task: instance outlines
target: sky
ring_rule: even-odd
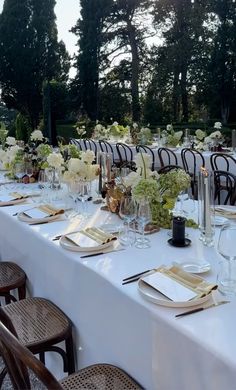
[[[76,36],[68,31],[74,26],[79,17],[79,0],[57,0],[56,3],[55,11],[57,18],[58,36],[59,40],[63,40],[69,53],[72,55],[77,51],[76,42]],[[0,13],[2,10],[4,0],[0,0]]]

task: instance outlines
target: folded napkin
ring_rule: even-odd
[[[236,218],[236,208],[229,208],[222,206],[216,206],[215,209],[215,213],[218,215],[222,216],[226,218],[232,218],[232,219]]]
[[[30,196],[26,194],[22,194],[17,192],[13,192],[9,194],[11,195],[9,196],[13,197],[12,200],[16,200],[20,199],[27,198]]]
[[[189,288],[191,290],[196,293],[196,295],[194,299],[198,299],[204,296],[209,294],[212,290],[217,289],[217,285],[209,283],[202,278],[198,276],[193,275],[184,271],[182,268],[177,266],[178,265],[174,265],[169,268],[166,268],[162,266],[156,269],[156,271],[162,273],[172,279],[176,281],[185,287]]]
[[[92,228],[87,228],[76,233],[66,235],[65,238],[71,241],[75,244],[82,247],[92,247],[96,245],[102,245],[110,242],[111,241],[115,240],[118,238],[116,236],[110,233],[104,232],[104,231],[100,229],[95,227],[90,227]]]
[[[37,207],[23,212],[23,214],[30,218],[43,218],[55,216],[64,213],[64,209],[59,209],[47,204],[45,205],[41,205]]]

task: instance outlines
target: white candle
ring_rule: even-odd
[[[205,236],[209,238],[212,234],[211,215],[210,204],[209,183],[209,176],[207,175],[204,179],[204,206],[205,224]]]

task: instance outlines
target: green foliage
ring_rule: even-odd
[[[44,80],[53,78],[65,80],[68,69],[68,56],[65,51],[63,43],[57,41],[57,33],[54,10],[55,0],[5,0],[3,11],[0,17],[0,81],[2,89],[2,99],[6,103],[7,107],[16,109],[24,115],[28,117],[33,129],[37,126],[42,109],[42,85]]]
[[[28,120],[27,117],[26,117],[20,113],[19,113],[16,118],[15,123],[15,129],[16,139],[19,140],[23,140],[24,142],[28,142],[29,137],[32,130],[32,128],[31,128]]]

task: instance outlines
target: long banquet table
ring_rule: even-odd
[[[55,235],[75,230],[84,225],[120,224],[120,220],[116,215],[100,210],[100,206],[90,203],[91,218],[87,219],[78,218],[34,226],[30,226],[18,220],[13,214],[31,207],[30,203],[0,208],[0,260],[13,260],[23,268],[28,276],[27,286],[29,295],[47,297],[60,307],[71,319],[74,325],[77,362],[79,368],[98,362],[107,362],[121,367],[137,380],[145,389],[152,390],[234,390],[236,381],[236,340],[235,333],[236,311],[236,300],[232,298],[231,303],[177,319],[174,314],[182,312],[184,308],[170,308],[159,306],[145,299],[138,291],[137,282],[122,286],[121,282],[124,277],[174,261],[181,263],[190,259],[200,260],[205,259],[211,263],[211,271],[204,275],[209,280],[216,282],[217,266],[219,258],[215,249],[203,246],[199,239],[199,230],[187,229],[193,244],[187,248],[173,248],[167,242],[168,237],[166,229],[150,236],[151,247],[147,249],[128,248],[123,251],[111,253],[85,259],[80,258],[80,253],[70,252],[61,247],[58,241],[51,241]],[[58,378],[63,376],[61,361],[50,355],[46,363]]]

